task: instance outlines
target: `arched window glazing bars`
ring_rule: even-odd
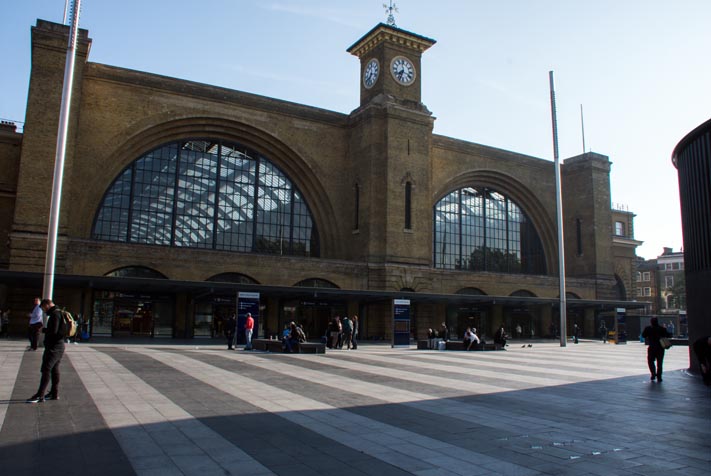
[[[543,250],[539,236],[530,220],[515,202],[497,191],[487,188],[466,187],[449,193],[434,206],[434,264],[435,268],[476,271],[486,271],[517,274],[547,274]]]
[[[239,144],[210,139],[192,139],[168,143],[145,154],[122,171],[107,192],[95,217],[92,238],[99,240],[181,247],[300,256],[320,256],[317,228],[303,196],[284,173],[262,155]]]
[[[163,279],[167,279],[167,277],[161,273],[153,269],[141,266],[129,266],[125,267],[119,268],[105,274],[106,277],[119,277],[123,278],[127,277],[140,278]]]
[[[326,288],[341,289],[337,285],[327,280],[319,278],[309,278],[299,282],[294,285],[296,287],[307,287],[322,288]]]

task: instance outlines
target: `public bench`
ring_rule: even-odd
[[[487,351],[502,350],[501,344],[489,343],[479,344],[475,344],[469,349],[472,351]],[[467,351],[467,346],[461,341],[447,341],[445,349],[448,350],[456,350]]]
[[[483,344],[476,344],[472,346],[470,350],[475,351],[487,351],[502,350],[502,346],[500,344],[490,343]],[[462,341],[447,341],[445,345],[445,350],[452,350],[465,351],[466,347]],[[428,349],[429,344],[427,340],[418,340],[417,345],[417,349]]]
[[[257,350],[280,353],[283,352],[282,344],[281,340],[263,339],[252,339],[252,345],[253,349]],[[325,343],[305,342],[303,343],[298,343],[293,346],[294,353],[311,353],[315,354],[320,353],[325,353]]]

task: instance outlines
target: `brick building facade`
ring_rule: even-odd
[[[445,320],[456,334],[472,323],[489,337],[499,325],[524,327],[526,335],[547,335],[556,324],[558,296],[555,182],[552,161],[433,134],[434,117],[421,100],[421,56],[435,40],[380,23],[347,50],[361,61],[360,105],[348,115],[242,92],[90,62],[88,32],[80,29],[60,221],[55,299],[90,321],[93,334],[193,337],[219,332],[219,320],[234,312],[237,291],[260,292],[259,335],[272,335],[291,319],[302,321],[312,337],[320,335],[333,315],[361,315],[363,337],[391,338],[393,298],[412,300],[412,336],[421,336]],[[5,126],[0,133],[0,303],[23,312],[13,316],[13,329],[23,329],[25,308],[41,287],[57,129],[68,27],[40,20],[32,30],[32,68],[25,126],[22,135]],[[588,336],[619,307],[630,307],[635,242],[613,238],[608,157],[588,152],[564,161],[562,169],[569,323],[577,323]]]

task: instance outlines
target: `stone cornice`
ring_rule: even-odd
[[[413,118],[418,118],[414,121],[431,123],[434,119],[431,113],[424,104],[412,101],[404,100],[391,95],[381,94],[372,99],[371,101],[352,111],[349,117],[352,121],[357,120],[362,117],[365,111],[378,111],[390,113],[398,111]]]
[[[415,50],[419,52],[423,52],[436,43],[436,40],[412,33],[395,27],[381,23],[376,26],[350,47],[346,51],[360,58],[380,44],[387,41]]]
[[[625,247],[630,247],[635,248],[642,245],[645,242],[629,238],[621,237],[617,236],[613,236],[612,240],[614,245],[617,245]]]

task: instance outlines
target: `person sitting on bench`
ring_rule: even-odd
[[[467,347],[466,350],[471,350],[471,348],[475,343],[478,344],[480,343],[480,340],[476,333],[476,328],[467,328],[464,335],[464,343]]]
[[[283,349],[285,352],[292,353],[294,348],[295,344],[305,342],[305,336],[302,330],[296,325],[294,321],[291,321],[289,327],[289,331],[287,335],[283,338]]]

